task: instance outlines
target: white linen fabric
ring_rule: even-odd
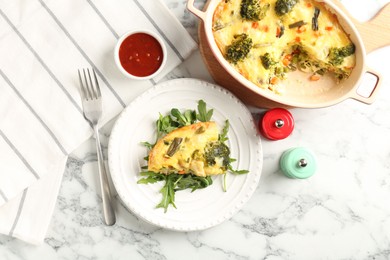
[[[91,67],[96,70],[102,91],[104,114],[103,123],[113,118],[135,97],[155,84],[165,75],[188,57],[197,45],[187,32],[160,0],[118,0],[114,1],[96,0],[16,0],[10,1],[0,0],[0,173],[0,233],[18,238],[33,244],[40,244],[45,236],[56,201],[68,154],[92,135],[92,129],[83,117],[79,89],[77,69]],[[152,80],[136,81],[125,78],[117,69],[113,57],[113,49],[119,37],[128,30],[147,29],[157,32],[164,40],[168,50],[167,63],[162,73]]]

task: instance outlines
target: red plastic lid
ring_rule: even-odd
[[[271,140],[280,140],[285,138],[289,136],[292,132],[294,128],[294,120],[292,114],[288,110],[281,108],[275,108],[266,112],[262,118],[259,123],[260,132],[261,132],[263,136]]]

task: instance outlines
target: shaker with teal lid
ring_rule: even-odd
[[[304,179],[308,178],[314,174],[316,170],[317,166],[316,159],[314,155],[309,149],[302,147],[295,147],[297,148],[292,148],[285,151],[282,155],[280,159],[280,167],[283,173],[288,177],[298,179]]]

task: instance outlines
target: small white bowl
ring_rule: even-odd
[[[139,30],[130,31],[124,34],[119,38],[114,50],[114,59],[116,64],[118,68],[121,72],[122,74],[131,79],[141,80],[145,80],[150,79],[154,77],[162,71],[166,63],[167,57],[167,50],[164,42],[160,36],[156,33],[155,32],[143,29],[139,29]],[[130,73],[124,69],[120,60],[119,55],[119,51],[120,47],[125,39],[131,35],[135,34],[138,33],[143,33],[151,36],[156,39],[159,43],[162,49],[162,57],[163,55],[162,61],[159,68],[153,73],[149,75],[145,76],[137,76]]]

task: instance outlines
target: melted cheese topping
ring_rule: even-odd
[[[251,50],[244,60],[231,65],[243,76],[260,87],[269,89],[277,93],[282,92],[280,84],[285,78],[287,72],[294,70],[292,58],[298,49],[305,52],[306,64],[316,64],[308,68],[302,66],[298,67],[312,75],[317,72],[329,72],[340,78],[347,78],[355,65],[355,55],[347,56],[340,65],[332,65],[329,61],[329,55],[331,48],[338,48],[347,46],[352,44],[348,36],[340,25],[335,15],[328,10],[324,4],[311,0],[300,0],[289,13],[278,17],[275,11],[275,0],[259,0],[261,6],[270,5],[265,17],[259,21],[247,21],[240,16],[241,0],[222,0],[216,8],[213,18],[213,30],[214,38],[220,50],[225,57],[228,46],[232,44],[236,35],[247,34],[253,43]],[[267,53],[275,63],[270,70],[264,67],[260,57]],[[318,17],[318,30],[312,30],[312,24],[315,7],[321,11]],[[288,26],[300,21],[305,22],[302,26],[292,28]],[[280,33],[282,26],[284,30],[282,37],[277,37]],[[316,81],[319,76],[309,78]]]
[[[205,158],[204,159],[205,149],[208,144],[218,141],[218,137],[219,135],[217,126],[215,122],[201,122],[176,129],[160,139],[149,153],[148,170],[150,171],[167,174],[172,173],[177,173],[186,174],[191,173],[198,176],[203,176],[221,174],[227,170],[222,166],[223,161],[222,158],[216,158],[214,166],[207,165]],[[180,144],[173,154],[169,152],[169,150],[176,137],[176,140],[181,139]]]

